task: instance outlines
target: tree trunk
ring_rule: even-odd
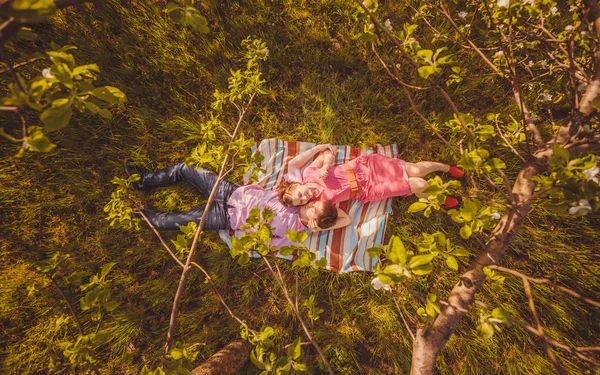
[[[193,370],[189,375],[229,375],[234,373],[240,369],[245,364],[249,357],[250,345],[246,340],[238,339],[230,343],[222,349],[213,355],[201,365]]]
[[[422,375],[434,373],[436,357],[453,333],[462,317],[474,300],[474,296],[485,280],[484,267],[496,264],[501,259],[520,228],[529,210],[531,197],[535,189],[536,183],[530,179],[546,170],[548,161],[553,151],[548,144],[544,149],[538,151],[533,157],[521,170],[512,189],[512,195],[515,202],[507,211],[501,219],[489,238],[484,249],[472,263],[470,269],[464,273],[452,290],[448,299],[448,304],[442,306],[440,313],[429,327],[417,330],[417,335],[414,342],[412,360],[411,375]]]

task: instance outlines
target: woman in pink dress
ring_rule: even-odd
[[[335,147],[330,145],[319,145],[298,155],[288,163],[288,173],[284,177],[284,181],[277,188],[279,196],[281,202],[289,206],[296,206],[305,204],[310,201],[321,200],[328,200],[335,204],[349,199],[357,199],[364,203],[397,196],[407,196],[414,194],[418,197],[426,198],[429,194],[422,192],[430,185],[423,179],[427,174],[438,171],[445,172],[456,178],[460,178],[465,174],[462,170],[454,166],[438,162],[426,161],[412,163],[378,154],[362,155],[342,165],[333,165],[337,151]],[[449,208],[457,206],[458,202],[454,197],[447,197],[444,207]],[[317,153],[322,153],[302,173],[301,169]]]

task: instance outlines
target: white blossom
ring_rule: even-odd
[[[544,68],[544,69],[548,67],[548,64],[547,60],[542,60],[539,62],[540,66],[540,67]]]
[[[394,30],[393,29],[392,24],[391,26],[391,21],[388,19],[386,19],[384,23],[385,27],[390,31]]]
[[[591,206],[588,200],[583,199],[579,200],[579,201],[577,206],[570,207],[568,211],[571,215],[579,216],[583,216],[591,212],[592,210]]]
[[[589,33],[585,30],[584,30],[579,33],[583,36],[584,36],[588,34]]]
[[[372,22],[369,26],[369,30],[371,30],[375,29],[375,26]]]
[[[565,31],[569,31],[573,30],[573,26],[572,25],[568,25],[565,27]]]
[[[498,7],[500,7],[509,8],[510,4],[510,0],[498,0],[497,3]]]
[[[269,50],[266,46],[262,51],[264,52],[265,56],[265,58],[269,56]]]
[[[56,77],[50,73],[50,68],[46,68],[42,70],[42,76],[47,79],[53,79]]]
[[[558,8],[556,7],[552,7],[550,10],[552,15],[556,14],[558,12]]]
[[[462,11],[458,13],[458,17],[462,18],[460,19],[465,19],[467,17],[468,13],[466,11]]]
[[[534,122],[538,120],[538,116],[534,113],[531,113],[530,115],[530,119],[533,123]]]
[[[81,80],[82,78],[82,76],[78,74],[76,74],[73,78],[76,80]]]
[[[466,28],[470,28],[471,26],[471,24],[465,24],[464,28],[465,27]]]
[[[501,216],[498,212],[494,212],[490,215],[491,217],[491,218],[495,220],[499,220],[501,217]]]
[[[535,0],[524,0],[523,3],[525,5],[533,6],[535,4]]]
[[[600,174],[600,168],[597,164],[593,167],[585,170],[583,172],[589,180],[591,180],[595,182],[596,183],[598,183],[599,179],[598,179],[597,175]]]
[[[580,92],[585,92],[588,86],[589,85],[585,82],[581,82],[577,87],[577,91]]]
[[[553,97],[551,94],[547,93],[541,93],[539,96],[541,101],[552,101]]]
[[[374,288],[375,290],[379,290],[382,288],[387,291],[390,291],[391,289],[390,285],[388,284],[386,284],[380,281],[379,277],[377,277],[372,280],[373,289]]]
[[[497,51],[494,55],[495,58],[499,58],[503,56],[504,56],[504,52],[502,51]]]

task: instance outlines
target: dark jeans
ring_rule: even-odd
[[[201,168],[197,169],[181,163],[174,166],[152,172],[143,173],[140,180],[133,185],[140,190],[147,190],[159,186],[171,184],[184,180],[194,186],[202,193],[208,197],[217,180],[217,174]],[[222,179],[218,187],[204,224],[203,230],[211,230],[230,229],[230,221],[227,203],[231,195],[240,185]],[[186,225],[192,221],[198,223],[205,210],[205,205],[186,211],[161,212],[147,208],[142,210],[154,227],[162,229],[177,229],[182,225]]]

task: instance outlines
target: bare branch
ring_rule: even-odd
[[[61,296],[66,303],[74,319],[78,329],[79,332],[83,337],[84,333],[83,328],[73,306],[68,299],[53,277],[52,277],[50,273],[45,273],[46,276],[50,279],[52,283],[59,292]]]
[[[536,283],[549,285],[550,287],[559,289],[579,299],[596,307],[600,307],[600,302],[598,302],[589,298],[585,297],[578,293],[570,289],[556,284],[549,279],[541,278],[534,278],[514,270],[494,265],[490,265],[489,268],[503,272],[508,273],[526,280]]]
[[[588,252],[580,251],[563,251],[550,249],[550,248],[531,243],[520,242],[514,241],[512,245],[521,246],[531,246],[539,250],[546,252],[560,254],[575,256],[584,256],[600,260],[600,254],[593,254]]]
[[[186,285],[189,272],[191,268],[191,264],[196,254],[196,250],[199,238],[205,223],[221,179],[225,171],[225,167],[228,161],[228,154],[226,154],[221,165],[217,180],[209,196],[202,216],[199,223],[186,261],[174,299],[170,319],[169,328],[167,334],[167,338],[165,346],[165,353],[168,353],[173,337],[176,319],[179,308],[181,298]],[[251,94],[247,106],[241,108],[236,126],[232,134],[234,138],[237,134],[248,107],[252,102],[254,98],[254,94]]]
[[[246,324],[238,317],[232,311],[224,300],[224,299],[214,283],[214,282],[206,270],[196,262],[192,262],[192,265],[198,268],[205,276],[212,288],[214,293],[216,294],[221,303],[227,310],[232,318],[233,318],[237,321],[242,325]]]
[[[505,143],[513,152],[513,153],[521,159],[521,161],[526,162],[526,161],[514,147],[507,139],[504,135],[499,125],[498,126],[498,122],[496,119],[495,123],[498,133],[501,138]]]
[[[277,267],[277,272],[274,271],[270,263],[266,257],[262,256],[264,261],[278,283],[283,292],[284,296],[302,327],[306,336],[312,344],[317,351],[328,371],[332,375],[334,374],[333,370],[330,365],[325,356],[324,353],[318,344],[313,338],[311,334],[303,320],[301,315],[296,308],[294,303],[290,297],[286,286],[285,285],[282,275],[276,262],[275,263],[276,269]]]
[[[360,0],[354,0],[365,12],[370,18],[375,26],[386,35],[387,35],[397,48],[403,57],[408,60],[414,69],[418,69],[419,65],[410,54],[407,53],[400,42],[391,31],[384,27],[381,23]],[[466,133],[469,138],[473,138],[473,134],[468,127],[456,105],[452,100],[442,85],[431,78],[426,79],[435,86],[454,112]]]
[[[392,301],[393,300],[397,310],[400,315],[403,322],[412,339],[413,343],[415,341],[415,337],[402,312],[398,303],[396,299],[392,297]]]
[[[18,68],[24,66],[28,65],[34,62],[41,60],[45,60],[47,58],[45,57],[37,57],[35,58],[31,58],[33,59],[24,62],[18,63],[12,66],[0,71],[0,74],[5,73]]]
[[[138,210],[138,211],[143,218],[159,239],[161,243],[163,246],[175,261],[184,269],[185,265],[174,253],[166,243],[160,234],[156,229],[151,223],[145,214],[140,210]]]
[[[393,74],[389,69],[387,65],[383,60],[379,54],[376,48],[374,43],[372,43],[372,49],[375,54],[380,62],[383,66],[388,74],[400,84],[408,100],[412,110],[431,128],[434,133],[446,146],[450,147],[450,144],[446,140],[439,132],[435,127],[435,126],[428,121],[417,108],[410,93],[407,89],[407,87],[413,88],[421,90],[426,90],[430,88],[423,88],[409,85],[400,80],[398,77],[399,76],[397,68],[395,68],[396,74]],[[450,148],[453,152],[455,151],[451,148]]]
[[[595,351],[600,350],[600,348],[596,347],[570,347],[557,341],[547,337],[547,342],[551,345],[564,350],[574,355],[587,362],[595,365],[600,367],[600,363],[592,359],[581,354],[581,352],[590,351]],[[537,329],[524,322],[509,315],[507,315],[508,321],[519,326],[529,332],[537,336],[539,335]],[[493,311],[493,307],[479,300],[475,300],[473,303],[489,311]]]
[[[551,349],[548,343],[547,338],[544,331],[540,320],[537,314],[534,303],[529,282],[527,278],[523,277],[522,280],[524,287],[526,295],[528,299],[530,311],[531,311],[537,326],[538,336],[542,341],[546,351],[548,357],[554,366],[556,371],[561,375],[567,375],[566,371],[559,363]]]

